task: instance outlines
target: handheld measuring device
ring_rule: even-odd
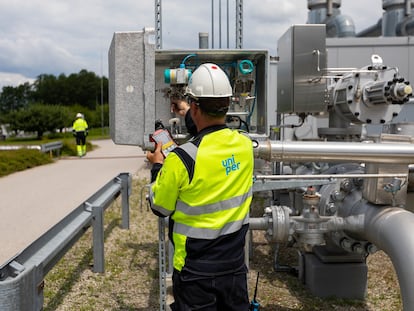
[[[168,130],[164,128],[162,128],[157,130],[150,136],[150,140],[158,144],[158,143],[162,143],[162,146],[161,151],[165,157],[177,146]]]

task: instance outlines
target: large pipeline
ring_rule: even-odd
[[[254,153],[255,157],[270,161],[291,162],[358,162],[388,164],[414,164],[414,144],[385,143],[375,143],[365,142],[359,143],[355,142],[299,141],[275,141],[267,139],[263,140],[255,140],[253,137],[254,147]]]
[[[358,239],[369,241],[388,255],[392,262],[398,278],[404,310],[414,310],[414,295],[412,295],[412,288],[414,288],[414,269],[412,269],[412,260],[414,257],[414,236],[411,231],[414,225],[414,214],[401,208],[382,207],[371,204],[361,200],[351,208],[356,212],[343,218],[341,217],[332,217],[329,223],[330,230],[336,231],[343,230]],[[290,217],[288,214],[288,209],[281,207],[274,207],[276,213],[271,216],[259,218],[251,218],[249,226],[250,230],[264,230],[272,233],[272,237],[274,241],[287,241],[290,229],[289,222],[298,216]]]
[[[356,206],[356,210],[364,209],[364,230],[359,232],[353,230],[358,227],[348,227],[349,231],[357,234],[362,238],[372,243],[385,252],[390,257],[398,277],[404,310],[414,310],[414,295],[411,294],[414,287],[414,270],[412,267],[414,255],[414,236],[412,233],[414,225],[414,214],[401,208],[389,208],[379,207],[369,203],[361,202]]]

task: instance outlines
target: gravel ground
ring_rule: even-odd
[[[144,311],[159,310],[158,255],[158,219],[144,206],[140,207],[140,193],[145,180],[134,178],[132,194],[130,198],[131,214],[129,231],[121,229],[120,203],[116,202],[105,214],[106,229],[105,234],[105,274],[96,274],[92,272],[91,234],[90,229],[47,276],[45,280],[45,293],[44,310],[127,310]],[[365,301],[336,299],[321,299],[313,296],[297,278],[291,274],[273,271],[273,248],[266,242],[262,232],[254,232],[252,246],[253,254],[250,261],[249,287],[253,289],[259,271],[258,299],[261,304],[260,311],[323,310],[353,310],[357,311],[368,310],[386,310],[393,311],[402,309],[398,284],[393,267],[388,257],[382,252],[369,256],[367,262],[369,268],[368,275],[367,296]],[[280,262],[294,265],[296,260],[292,249],[282,248],[280,254]],[[254,295],[252,289],[250,295]]]

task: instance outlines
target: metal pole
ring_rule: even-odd
[[[100,88],[101,94],[100,98],[101,102],[101,133],[103,137],[104,135],[104,115],[103,98],[103,67],[102,52],[102,48],[101,50],[101,63],[100,61],[101,71]]]
[[[229,0],[227,0],[227,49],[229,49]]]
[[[159,240],[159,268],[159,281],[160,301],[159,299],[160,305],[160,311],[166,311],[167,289],[166,281],[167,273],[167,269],[166,265],[167,265],[165,238],[165,219],[160,216],[158,220]]]
[[[221,10],[222,4],[221,0],[219,0],[219,47],[221,50],[222,46],[222,39],[221,35],[222,31],[221,25],[222,19]]]
[[[212,3],[211,16],[211,21],[212,27],[211,31],[212,35],[212,49],[214,49],[214,0],[212,0],[211,3]]]
[[[156,49],[162,49],[162,5],[161,0],[155,0],[155,21],[156,41]]]
[[[236,0],[236,48],[238,49],[242,49],[243,47],[243,0]]]

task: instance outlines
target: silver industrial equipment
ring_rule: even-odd
[[[111,135],[115,143],[137,145],[144,149],[153,148],[148,136],[154,131],[154,124],[157,119],[166,124],[174,138],[180,143],[189,139],[182,119],[178,121],[170,109],[169,96],[181,94],[186,75],[203,62],[214,62],[223,68],[230,78],[234,92],[227,120],[229,127],[247,130],[253,143],[256,162],[254,191],[254,209],[260,209],[263,217],[250,217],[250,230],[264,230],[269,242],[276,246],[285,245],[298,249],[298,264],[295,268],[299,276],[313,294],[322,297],[331,296],[362,299],[366,296],[367,269],[366,257],[380,249],[390,256],[397,273],[405,310],[414,310],[414,297],[411,293],[414,277],[411,263],[414,258],[414,238],[411,231],[414,224],[413,207],[409,198],[413,191],[414,138],[414,122],[405,111],[406,107],[412,106],[412,85],[403,73],[412,74],[412,68],[397,68],[388,56],[393,42],[384,45],[377,38],[378,48],[357,47],[353,53],[360,51],[362,56],[354,59],[357,65],[327,66],[340,61],[341,47],[337,42],[326,38],[327,27],[323,24],[293,25],[278,41],[278,58],[270,57],[265,50],[155,50],[154,30],[115,33],[109,52]],[[327,18],[338,13],[340,1],[325,1],[332,6],[325,10],[321,9],[321,1],[308,1],[310,10],[322,10]],[[178,84],[164,78],[165,71],[185,73]],[[413,50],[412,43],[400,42],[396,51]],[[406,51],[396,61],[401,62],[413,56]],[[281,267],[276,254],[275,267]],[[384,1],[387,8],[390,1]]]

